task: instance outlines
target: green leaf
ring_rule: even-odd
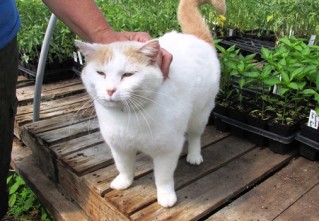
[[[288,84],[288,87],[293,89],[298,90],[298,86],[297,83],[293,82],[292,82]]]
[[[239,73],[243,73],[245,69],[245,65],[242,63],[241,62],[238,66],[238,69]]]
[[[270,50],[269,50],[266,48],[262,47],[261,51],[262,57],[266,60],[268,60],[270,56]]]
[[[306,89],[301,92],[301,93],[305,95],[311,95],[309,96],[317,94],[317,92],[315,90],[311,89]]]
[[[284,71],[282,71],[280,72],[280,76],[281,76],[284,83],[288,84],[290,82],[288,74]]]
[[[290,90],[289,88],[281,87],[279,87],[278,91],[281,96],[282,96]]]
[[[10,198],[8,203],[9,205],[9,207],[13,207],[15,205],[17,198],[16,194],[12,194],[11,196],[10,194]]]
[[[287,62],[286,64],[286,59],[284,58],[282,58],[279,62],[280,65],[285,66],[286,66]]]
[[[239,82],[239,87],[242,88],[244,87],[242,86],[244,86],[246,82],[244,78],[240,78],[238,84]]]
[[[310,53],[310,48],[308,47],[304,47],[306,48],[302,49],[302,53],[305,57],[305,55],[309,55]]]
[[[295,76],[296,77],[302,73],[303,73],[304,68],[303,67],[301,68],[296,69],[293,71],[292,72],[290,76],[290,80],[291,82],[294,78],[295,80]]]
[[[243,75],[250,78],[257,78],[259,75],[259,73],[255,71],[256,72],[245,72]]]
[[[262,81],[266,84],[266,85],[271,86],[277,85],[281,83],[280,79],[276,76],[271,76],[273,77],[270,77]]]
[[[247,61],[249,61],[255,58],[256,54],[249,54],[251,55],[247,55],[244,59]]]
[[[273,15],[269,15],[271,16],[267,16],[266,21],[268,22],[272,20],[273,19]]]
[[[289,39],[285,38],[280,38],[279,41],[289,46],[293,46],[292,45]]]
[[[16,182],[10,187],[9,191],[9,195],[13,194],[14,193],[18,190],[20,186],[24,185],[25,183],[22,178],[18,176],[17,178],[16,176]]]

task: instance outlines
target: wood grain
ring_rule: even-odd
[[[246,189],[250,187],[273,171],[285,164],[292,158],[292,154],[282,156],[282,155],[273,154],[267,149],[253,149],[253,150],[233,161],[227,164],[218,170],[194,182],[178,191],[177,190],[178,200],[178,204],[172,208],[168,209],[160,207],[156,202],[132,215],[131,218],[134,220],[165,220],[169,219],[176,220],[196,220],[228,202]]]
[[[213,215],[207,220],[245,220],[249,219],[260,220],[272,220],[279,216],[284,211],[297,201],[300,197],[306,193],[315,185],[319,182],[319,168],[317,163],[308,162],[304,158],[300,158],[293,161],[289,165],[261,184],[225,208]],[[306,219],[293,219],[296,220],[308,220]],[[290,219],[282,219],[285,220],[292,220]],[[319,197],[317,193],[317,198]]]

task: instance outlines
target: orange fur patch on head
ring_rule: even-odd
[[[100,47],[96,49],[95,53],[91,56],[90,55],[90,60],[93,60],[98,62],[102,65],[109,62],[113,57],[113,53],[112,49],[106,46],[100,46]]]
[[[150,63],[150,59],[146,56],[141,53],[138,52],[136,48],[132,47],[128,47],[123,50],[123,54],[131,61],[134,63],[136,63],[144,65],[148,65]]]

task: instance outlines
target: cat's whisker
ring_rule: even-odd
[[[155,100],[153,100],[149,98],[138,94],[132,93],[132,97],[140,98],[140,99],[148,102],[152,102],[153,104],[157,105],[162,108],[165,109],[166,109],[168,108],[159,103],[154,101]]]
[[[132,107],[130,108],[133,110],[135,118],[136,118],[136,121],[138,125],[138,126],[139,131],[142,127],[140,121],[139,117],[138,119],[138,113],[137,115],[136,111],[134,107],[135,106],[132,102],[131,100],[126,100],[128,101],[128,105],[130,106],[134,106]]]
[[[126,131],[129,132],[129,129],[131,117],[131,109],[128,103],[129,102],[124,99],[121,99],[121,101],[122,101],[124,105],[124,110],[122,111],[127,111],[128,113],[128,118],[126,127]]]
[[[144,108],[144,107],[141,103],[143,100],[141,98],[135,97],[130,98],[138,105],[138,107],[142,108],[141,109],[149,118],[150,120],[151,118],[152,122],[156,123],[158,122],[154,120],[148,113]]]
[[[94,106],[94,101],[91,99],[90,99],[87,101],[76,111],[71,119],[69,129],[69,135],[71,132],[72,126],[73,126],[76,119],[76,118],[80,118],[87,112],[89,108]],[[81,111],[81,115],[80,113]]]
[[[173,99],[171,95],[167,94],[162,92],[149,90],[141,89],[134,89],[134,92],[144,92],[156,94],[161,95],[163,95],[171,99]]]
[[[135,106],[140,113],[146,124],[150,133],[150,135],[152,138],[153,140],[153,135],[151,129],[151,128],[147,119],[145,115],[144,116],[145,110],[144,111],[143,106],[135,100],[133,99],[128,100]]]

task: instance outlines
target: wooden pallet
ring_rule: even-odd
[[[198,219],[204,217],[221,207],[259,182],[288,163],[293,157],[294,153],[282,156],[273,153],[267,149],[261,149],[247,141],[216,131],[214,127],[207,127],[203,139],[203,154],[205,162],[202,166],[191,166],[185,162],[185,151],[183,151],[175,176],[176,186],[179,202],[173,209],[165,209],[156,204],[156,190],[154,184],[151,159],[139,153],[135,181],[132,187],[127,190],[121,191],[111,190],[109,185],[111,181],[117,174],[112,158],[110,150],[104,142],[98,130],[98,126],[94,119],[79,120],[74,124],[67,124],[65,119],[58,117],[54,124],[50,124],[51,119],[29,124],[24,127],[22,139],[28,146],[33,146],[34,154],[41,166],[51,178],[57,182],[61,189],[79,204],[79,206],[94,220],[125,219],[142,220],[165,219],[172,217],[176,220]]]
[[[58,116],[69,113],[73,113],[79,111],[79,115],[82,112],[78,110],[84,109],[91,104],[89,97],[85,91],[84,87],[79,78],[75,78],[66,81],[54,82],[49,83],[42,86],[41,100],[40,111],[40,120],[50,118],[54,116]],[[21,133],[20,128],[24,125],[28,123],[32,122],[33,106],[33,99],[35,87],[34,85],[34,81],[29,80],[23,76],[18,76],[17,92],[18,106],[15,123],[15,128],[14,132],[16,137],[20,138]]]
[[[77,114],[77,105],[73,96],[81,97],[79,103],[88,101],[80,96],[81,92],[73,93],[71,88],[67,93],[62,96],[53,97],[42,103],[42,114],[49,113],[48,117],[43,117],[41,121],[33,123],[18,120],[20,137],[25,144],[32,149],[32,160],[30,160],[30,148],[26,153],[25,148],[15,150],[13,154],[13,165],[24,177],[42,198],[57,220],[69,221],[78,220],[203,220],[288,220],[295,216],[300,220],[314,220],[318,217],[319,205],[319,195],[317,191],[319,187],[319,164],[300,158],[293,160],[297,153],[293,152],[286,155],[273,154],[269,149],[257,147],[246,140],[232,136],[227,133],[218,132],[213,126],[208,126],[202,138],[204,163],[199,166],[192,166],[186,163],[185,157],[186,151],[182,153],[175,175],[175,187],[177,191],[178,202],[175,207],[168,209],[160,207],[156,201],[156,191],[153,176],[152,163],[149,157],[139,153],[134,183],[128,190],[118,191],[110,189],[110,182],[117,174],[110,151],[102,139],[92,108]],[[74,200],[74,204],[67,204],[73,209],[61,208],[59,201],[51,200],[44,186],[53,189],[56,184],[59,189],[59,193],[66,196],[65,201],[70,198]],[[40,173],[39,167],[50,178],[49,185],[36,185],[38,179],[33,174]],[[78,218],[74,219],[67,215],[69,210],[79,210]],[[25,105],[18,108],[18,113],[29,113]],[[70,111],[62,111],[70,107]],[[79,87],[74,87],[75,92]]]

